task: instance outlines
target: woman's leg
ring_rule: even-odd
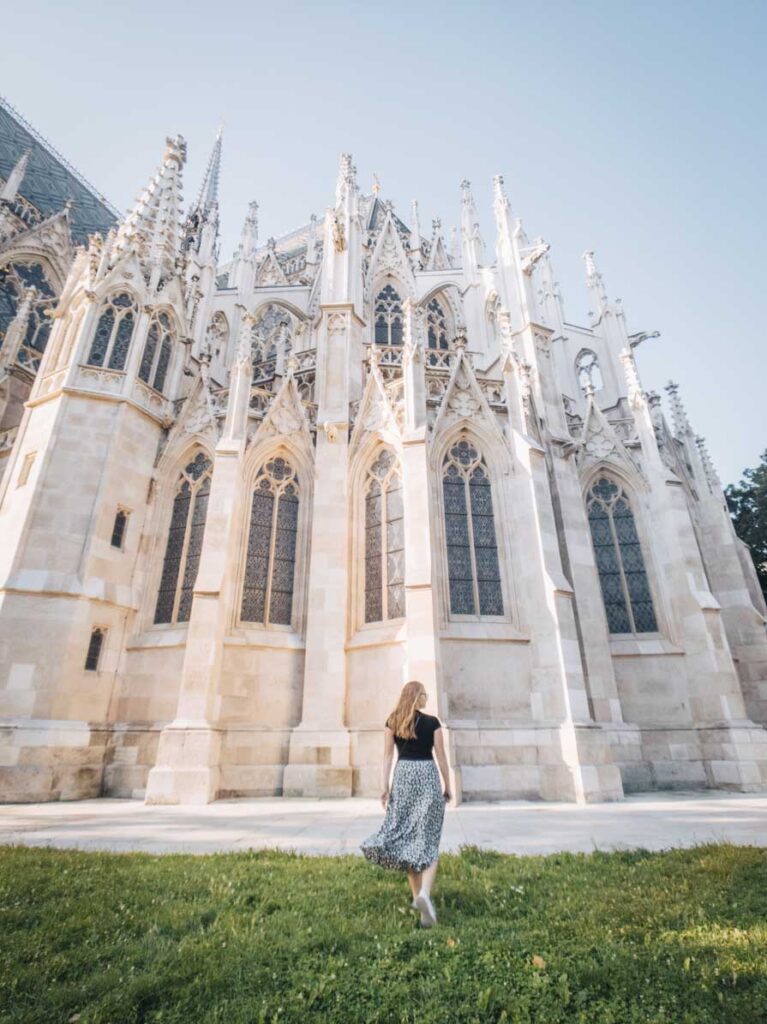
[[[438,858],[436,858],[430,865],[421,872],[420,879],[421,890],[430,896],[431,890],[437,870]]]
[[[421,887],[421,883],[422,873],[409,870],[407,872],[409,882],[413,897],[414,899],[418,894]]]

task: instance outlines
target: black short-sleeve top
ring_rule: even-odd
[[[434,734],[441,726],[439,719],[435,716],[416,711],[415,724],[416,739],[400,737],[395,734],[395,743],[397,747],[399,760],[423,760],[432,759],[432,754],[434,742]],[[386,726],[390,725],[387,719]]]

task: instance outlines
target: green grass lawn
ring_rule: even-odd
[[[767,849],[711,845],[679,851],[516,857],[464,847],[460,854],[442,855],[434,895],[440,923],[432,931],[418,928],[404,875],[379,868],[358,857],[314,857],[268,852],[207,856],[80,853],[15,847],[0,849],[0,1021],[48,1024],[129,1024],[133,1022],[250,1024],[254,1022],[483,1022],[615,1024],[759,1024],[767,1021]]]

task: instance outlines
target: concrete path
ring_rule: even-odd
[[[358,798],[345,800],[264,798],[222,801],[203,807],[148,807],[140,801],[108,799],[24,805],[0,805],[0,843],[95,850],[206,853],[264,848],[277,848],[311,854],[360,854],[358,842],[377,829],[384,815],[378,800]],[[495,803],[469,803],[447,808],[440,850],[453,852],[466,843],[510,853],[523,854],[639,848],[655,850],[722,841],[743,845],[767,846],[767,794],[703,793],[638,794],[621,802],[579,806],[573,804],[514,801]]]

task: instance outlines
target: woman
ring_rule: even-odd
[[[412,906],[421,912],[421,927],[432,927],[436,922],[436,913],[430,896],[435,876],[446,801],[450,800],[448,768],[440,720],[421,711],[427,701],[426,689],[419,681],[410,681],[403,686],[397,705],[386,721],[384,737],[385,746],[382,773],[382,804],[386,812],[382,827],[359,846],[368,859],[384,867],[406,871],[413,897]],[[389,783],[395,742],[398,753],[390,792]],[[441,785],[437,764],[444,780],[444,790]]]

